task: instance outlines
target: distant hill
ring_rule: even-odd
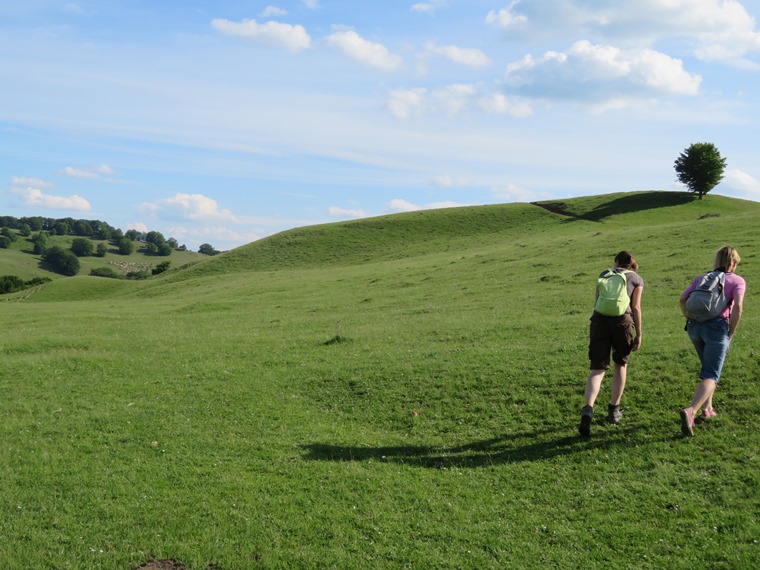
[[[536,202],[450,208],[389,215],[292,229],[237,248],[224,254],[204,261],[188,270],[187,276],[246,271],[261,271],[298,268],[349,265],[408,257],[456,249],[475,241],[479,244],[496,243],[505,239],[516,239],[530,232],[543,231],[558,224],[575,223],[654,225],[696,220],[700,218],[760,211],[760,203],[713,195],[698,200],[692,193],[665,191],[640,191]]]
[[[546,235],[556,238],[565,234],[570,242],[579,234],[599,234],[602,228],[625,231],[636,228],[630,242],[635,246],[638,236],[646,227],[685,225],[687,234],[691,224],[701,220],[760,215],[760,203],[711,194],[699,201],[692,193],[665,191],[640,191],[535,202],[451,208],[387,215],[364,219],[296,228],[279,233],[212,257],[192,252],[175,251],[168,257],[149,255],[143,248],[128,256],[121,256],[110,243],[106,257],[80,257],[81,269],[75,283],[59,290],[61,295],[87,299],[88,289],[79,279],[97,267],[111,267],[123,274],[132,271],[149,271],[161,262],[170,261],[170,269],[161,275],[148,279],[140,289],[146,295],[145,287],[157,287],[192,279],[251,272],[335,268],[390,262],[424,256],[437,255],[449,258],[459,252],[484,251]],[[24,279],[45,276],[61,281],[69,279],[52,272],[39,257],[32,254],[31,242],[21,237],[8,249],[0,249],[0,275],[16,275]],[[91,294],[129,294],[134,283],[104,284]],[[53,236],[53,242],[67,248],[74,238],[70,236]],[[697,237],[702,229],[693,231]]]

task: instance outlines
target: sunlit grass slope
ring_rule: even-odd
[[[24,300],[4,300],[0,413],[0,558],[8,568],[135,568],[151,559],[173,559],[190,568],[751,568],[758,563],[758,369],[759,205],[715,196],[673,204],[676,193],[638,193],[567,200],[559,214],[529,203],[436,211],[293,230],[144,282],[116,282],[88,277],[57,280]],[[620,427],[596,422],[589,441],[576,436],[587,366],[587,329],[596,275],[624,248],[634,251],[645,279],[643,348],[633,357]],[[709,268],[715,249],[732,242],[743,256],[739,270],[749,284],[745,316],[731,350],[715,402],[719,416],[701,425],[692,440],[681,437],[677,411],[692,398],[698,365],[678,312],[677,297],[695,274]],[[598,402],[603,409],[610,392],[608,379]]]

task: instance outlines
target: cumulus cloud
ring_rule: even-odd
[[[614,1],[590,2],[579,0],[515,0],[502,10],[488,12],[486,22],[517,36],[563,38],[581,35],[598,38],[604,41],[650,47],[662,39],[686,40],[687,49],[691,49],[696,57],[706,60],[718,60],[730,63],[742,62],[747,54],[760,52],[760,34],[756,30],[755,20],[738,0],[639,0],[635,2],[618,2]]]
[[[437,45],[432,42],[428,42],[425,46],[425,54],[443,57],[455,63],[474,68],[481,68],[490,65],[491,61],[481,50],[473,48],[462,48],[455,45]]]
[[[509,90],[524,96],[540,98],[561,98],[595,102],[639,97],[656,97],[664,95],[697,95],[702,77],[684,71],[681,61],[650,49],[623,50],[607,45],[596,45],[584,40],[576,42],[567,52],[548,51],[538,59],[529,54],[520,61],[510,64],[507,71]]]
[[[311,38],[303,26],[286,24],[274,21],[270,21],[264,24],[259,24],[256,20],[248,19],[238,22],[234,22],[224,19],[215,19],[211,21],[213,28],[226,35],[245,38],[258,43],[284,48],[296,52],[309,48],[311,44]]]
[[[145,213],[161,219],[184,219],[198,221],[225,221],[238,224],[238,218],[230,210],[222,208],[214,199],[198,194],[177,193],[175,196],[141,204],[140,210]]]
[[[404,119],[427,113],[444,113],[451,116],[475,110],[479,110],[488,114],[508,114],[516,118],[523,118],[532,115],[532,108],[523,100],[497,93],[486,92],[480,85],[466,84],[453,84],[439,89],[431,90],[420,88],[391,91],[387,106],[388,110],[395,118]]]
[[[312,9],[316,9],[320,7],[319,2],[318,0],[303,0],[303,3],[307,8]]]
[[[65,167],[61,172],[63,174],[67,176],[76,178],[95,179],[101,178],[104,175],[112,175],[117,172],[107,164],[102,165],[97,167],[84,169],[75,168],[70,166]]]
[[[270,6],[265,7],[259,15],[260,17],[264,18],[279,17],[286,16],[288,12],[284,9],[279,7],[270,5]]]
[[[363,64],[367,65],[387,71],[392,71],[400,67],[402,63],[402,59],[398,56],[389,52],[387,48],[381,44],[369,41],[363,38],[353,30],[339,30],[327,37],[327,43],[339,49],[347,56]]]
[[[344,218],[355,218],[355,219],[368,217],[368,215],[365,211],[358,209],[347,209],[337,206],[333,206],[328,209],[328,212],[331,217]]]
[[[89,202],[83,197],[76,195],[72,195],[67,197],[54,195],[43,192],[42,188],[47,188],[53,185],[48,184],[44,184],[40,186],[18,185],[22,180],[31,180],[27,179],[14,178],[14,185],[11,189],[12,192],[20,196],[26,206],[37,207],[52,210],[59,210],[85,212],[91,209]]]

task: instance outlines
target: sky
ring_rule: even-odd
[[[265,0],[0,0],[0,215],[101,220],[123,230],[158,231],[195,251],[204,242],[224,251],[291,228],[431,208],[532,201],[645,190],[682,190],[672,164],[682,151],[695,142],[713,142],[727,161],[724,179],[712,192],[760,202],[760,0],[426,0]]]

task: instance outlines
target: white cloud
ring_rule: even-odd
[[[523,26],[528,22],[528,18],[523,15],[517,15],[512,12],[515,7],[519,2],[519,0],[514,0],[507,8],[497,11],[491,10],[486,18],[486,23],[505,29],[509,29]]]
[[[441,56],[455,63],[475,68],[485,67],[490,65],[491,61],[481,50],[472,48],[462,48],[455,45],[447,45],[439,46],[432,42],[428,42],[425,46],[426,54]]]
[[[392,200],[386,204],[386,211],[390,213],[399,213],[416,211],[421,210],[459,207],[468,205],[451,201],[445,201],[429,203],[423,206],[414,204],[404,199],[397,198]]]
[[[11,180],[11,185],[15,187],[20,187],[29,186],[37,188],[52,188],[54,185],[50,182],[35,178],[25,177],[18,177],[14,176]]]
[[[719,60],[728,63],[747,62],[743,59],[747,54],[760,52],[760,34],[756,30],[756,21],[738,0],[639,0],[635,2],[620,2],[612,0],[592,2],[577,0],[514,0],[507,8],[489,12],[486,22],[509,32],[512,37],[522,35],[535,38],[577,38],[580,34],[622,44],[650,47],[660,40],[669,39],[685,40],[686,48],[692,50],[696,57],[706,60]]]
[[[204,243],[210,243],[216,250],[224,251],[267,237],[268,233],[255,230],[243,231],[237,231],[225,226],[210,226],[196,227],[174,226],[168,229],[168,235],[175,238],[180,243],[187,243],[190,250],[197,250],[200,245]]]
[[[349,30],[344,30],[335,32],[327,37],[327,43],[339,49],[347,56],[361,63],[387,71],[393,71],[401,66],[402,62],[400,57],[389,52],[387,48],[381,44],[369,41],[358,35],[355,31]]]
[[[430,180],[432,184],[438,187],[445,188],[462,187],[470,185],[469,181],[463,177],[455,177],[448,175],[440,175],[442,176],[437,176]]]
[[[233,223],[239,223],[239,219],[230,210],[221,208],[214,199],[198,194],[179,193],[172,197],[144,203],[140,206],[141,211],[162,219],[184,219],[198,221],[225,221]]]
[[[358,209],[347,209],[335,206],[333,206],[328,209],[328,212],[331,217],[344,218],[364,218],[369,216],[365,211]]]
[[[92,179],[96,179],[101,178],[102,175],[111,175],[115,174],[115,170],[107,164],[104,164],[98,167],[85,169],[79,169],[69,166],[61,170],[62,174],[70,177]]]
[[[258,15],[263,18],[279,17],[286,16],[288,12],[284,9],[279,7],[269,5]]]
[[[738,192],[740,196],[756,201],[760,201],[760,181],[744,171],[736,169],[726,170],[722,183],[729,188]]]
[[[535,192],[515,184],[510,183],[503,187],[497,187],[492,189],[492,194],[496,199],[503,200],[510,202],[530,202],[548,198],[552,195],[544,192]]]
[[[135,223],[131,223],[127,224],[127,229],[129,230],[133,229],[144,234],[149,232],[150,231],[147,225],[141,222],[137,222]]]
[[[521,61],[508,65],[508,84],[511,91],[525,96],[550,99],[558,98],[594,102],[601,102],[618,99],[632,99],[654,97],[665,95],[697,95],[702,77],[685,72],[681,61],[650,49],[623,50],[607,45],[596,45],[584,40],[574,43],[567,52],[548,51],[539,60],[528,54]]]
[[[490,114],[508,114],[516,118],[524,118],[532,115],[532,107],[522,100],[506,96],[500,93],[490,93],[483,90],[480,86],[472,84],[453,84],[442,88],[430,91],[424,88],[392,91],[387,106],[390,113],[396,118],[405,119],[426,113],[437,113],[442,112],[451,116],[468,112],[474,109]]]
[[[445,6],[447,0],[434,0],[427,2],[421,2],[413,4],[410,9],[412,12],[421,13],[426,13],[431,14],[437,11],[441,7]]]
[[[398,199],[392,199],[386,206],[386,210],[390,212],[396,213],[407,212],[415,211],[424,209],[423,207],[411,203],[403,199],[396,198]]]
[[[91,209],[89,202],[85,199],[77,195],[66,197],[46,194],[39,188],[29,186],[27,187],[15,187],[10,190],[22,197],[24,204],[28,206],[54,210],[80,211],[85,212]]]
[[[417,88],[408,90],[396,90],[391,92],[388,104],[388,109],[392,115],[400,119],[406,119],[413,115],[418,114],[422,109],[424,99],[428,91],[423,88]]]
[[[321,6],[320,5],[318,0],[303,0],[303,3],[307,8],[312,9],[317,9]]]
[[[253,20],[244,20],[238,23],[223,19],[215,19],[211,22],[213,28],[226,35],[241,37],[260,43],[285,48],[293,52],[297,52],[309,48],[311,44],[311,38],[303,26],[285,24],[274,21],[270,21],[262,25]]]

